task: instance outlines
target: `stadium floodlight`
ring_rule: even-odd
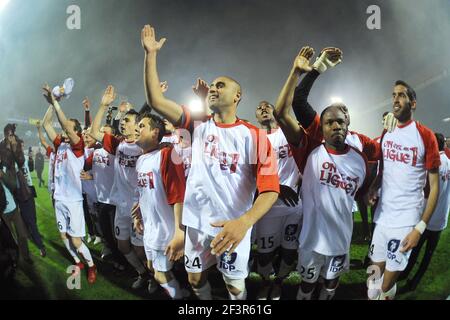
[[[0,0],[0,11],[2,11],[6,6],[9,2],[11,0]]]
[[[337,103],[343,103],[343,99],[341,97],[333,96],[330,99],[332,104]]]
[[[189,104],[190,111],[194,113],[199,112],[201,112],[203,110],[203,106],[202,102],[198,99],[193,99]]]
[[[450,122],[450,117],[442,119],[443,122]]]

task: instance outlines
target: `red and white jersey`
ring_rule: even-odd
[[[280,185],[284,185],[289,187],[295,191],[297,191],[300,173],[293,157],[292,149],[284,135],[281,129],[277,128],[267,135],[277,159],[279,181]],[[282,200],[278,199],[272,208],[278,210],[270,210],[266,216],[271,216],[271,217],[288,215],[294,212],[298,212],[300,215],[301,201],[299,199],[299,204],[295,207],[288,207]]]
[[[190,112],[185,109],[183,116],[182,127],[192,132],[192,160],[190,172],[186,184],[186,192],[183,213],[183,224],[213,236],[217,235],[222,228],[211,227],[210,223],[226,220],[236,219],[245,213],[252,207],[254,195],[257,187],[260,193],[271,191],[279,193],[279,183],[276,162],[270,143],[264,131],[239,119],[234,124],[217,124],[212,117],[208,117],[202,122],[194,123],[191,119]]]
[[[339,152],[328,148],[305,135],[300,147],[293,147],[295,160],[303,175],[303,180],[301,193],[303,201],[303,224],[300,236],[300,250],[313,251],[323,255],[332,256],[348,254],[350,245],[353,227],[352,208],[356,193],[363,187],[367,173],[367,157],[357,149],[347,145],[345,150]]]
[[[185,185],[185,180],[183,166],[181,161],[172,161],[172,147],[167,147],[160,150],[159,149],[139,157],[136,167],[137,175],[137,190],[139,193],[139,204],[144,223],[144,229],[146,242],[153,250],[164,250],[172,239],[175,231],[175,226],[174,211],[172,206],[176,203],[183,203],[184,199]]]
[[[54,168],[55,154],[53,150],[49,145],[46,150],[46,154],[49,159],[48,176],[48,182],[47,184],[48,192],[52,195],[54,191]]]
[[[438,200],[437,205],[431,218],[428,224],[427,229],[433,231],[439,231],[444,230],[447,226],[448,220],[448,216],[450,209],[450,159],[446,155],[444,151],[440,151],[440,156],[441,164],[439,168],[439,196]]]
[[[370,161],[377,161],[381,155],[381,151],[379,141],[377,141],[357,132],[349,131],[348,130],[346,138],[345,143],[352,147],[353,147],[365,154],[369,162]],[[309,127],[305,130],[308,135],[312,138],[318,141],[323,141],[323,135],[320,126],[320,116],[317,114]]]
[[[59,201],[68,202],[83,201],[82,190],[82,186],[80,174],[83,169],[84,161],[84,141],[80,136],[80,141],[75,145],[71,145],[62,141],[61,135],[54,139],[54,146],[56,151],[54,167],[54,199]]]
[[[177,134],[173,133],[166,135],[161,139],[161,143],[172,143],[174,146],[179,144],[179,136]]]
[[[119,140],[119,139],[114,136],[106,133],[103,140],[103,148],[110,154],[115,155],[114,168],[114,182],[111,191],[110,198],[113,204],[120,206],[126,205],[133,201],[133,199],[137,185],[137,179],[136,164],[139,157],[142,153],[142,149],[137,144]]]
[[[97,198],[99,202],[107,204],[111,204],[111,192],[114,181],[114,167],[115,155],[108,152],[103,148],[95,150],[93,154],[92,161],[92,170]]]
[[[167,135],[162,138],[161,143],[172,143],[177,154],[181,157],[183,164],[186,179],[189,174],[190,166],[191,168],[192,154],[192,149],[189,141],[188,146],[183,146],[182,138],[186,137],[179,138],[181,134],[183,137],[183,130],[177,129],[174,134]]]
[[[415,121],[411,120],[405,125],[396,127],[393,132],[385,132],[381,140],[381,145],[383,157],[383,172],[381,194],[375,213],[374,222],[381,225],[392,228],[415,226],[420,220],[424,207],[424,194],[423,190],[426,184],[427,170],[438,169],[440,165],[440,157],[436,139],[434,134],[430,129]]]
[[[445,148],[444,151],[445,149],[445,153],[450,160],[450,148]]]
[[[96,193],[94,180],[82,180],[82,190],[89,198],[95,202],[97,202],[97,197]],[[96,149],[92,148],[85,147],[84,152],[84,156],[85,162],[92,156],[95,150]],[[89,171],[89,173],[92,174],[92,170]]]

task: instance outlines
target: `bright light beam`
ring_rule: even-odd
[[[337,103],[343,103],[343,99],[341,97],[333,96],[331,97],[330,98],[332,104]]]
[[[0,12],[3,10],[10,1],[11,0],[0,0]]]
[[[189,104],[189,107],[192,113],[193,112],[199,112],[203,111],[203,107],[202,102],[198,99],[194,99],[196,100],[192,100]]]

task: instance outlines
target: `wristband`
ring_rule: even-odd
[[[414,228],[421,234],[423,234],[427,226],[427,225],[422,219]]]

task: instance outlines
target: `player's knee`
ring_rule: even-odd
[[[282,248],[281,253],[281,259],[288,265],[293,265],[298,256],[298,251],[294,249],[286,249]]]
[[[207,277],[202,274],[204,273],[188,273],[188,280],[190,285],[194,288],[201,288],[205,285],[207,281]]]
[[[230,279],[228,276],[224,275],[223,274],[223,278],[227,288],[230,293],[235,296],[239,295],[241,292],[245,291],[245,279]]]
[[[63,241],[68,239],[67,234],[65,233],[60,233],[60,236]]]
[[[71,238],[73,246],[78,249],[81,246],[82,242],[81,238],[77,237],[72,237],[72,240]]]
[[[125,255],[130,253],[131,249],[130,243],[127,241],[119,240],[118,243],[118,248],[121,253]]]
[[[308,283],[308,282],[303,281],[300,283],[300,287],[303,292],[308,293],[314,290],[316,286],[317,282],[312,283]]]
[[[273,253],[261,253],[263,254],[258,254],[258,258],[257,259],[258,265],[262,266],[266,266],[272,263],[273,255]]]
[[[155,269],[154,276],[155,280],[159,283],[162,284],[170,282],[173,278],[172,272],[168,271],[169,272],[164,272],[156,271]]]

